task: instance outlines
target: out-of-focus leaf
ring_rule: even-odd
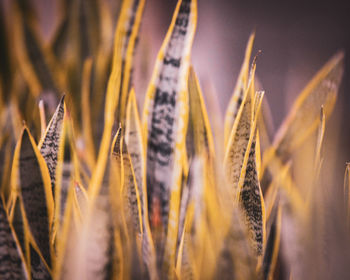
[[[142,136],[141,126],[135,95],[133,88],[129,94],[129,98],[127,108],[126,128],[125,135],[125,140],[129,154],[130,154],[132,165],[137,183],[138,191],[140,195],[140,199],[142,207],[141,210],[143,214],[148,212],[147,203],[145,177],[146,168],[145,163],[145,155]]]
[[[59,88],[64,82],[64,77],[60,70],[54,67],[53,58],[48,52],[42,49],[43,44],[40,40],[35,27],[35,22],[32,17],[25,17],[24,15],[25,11],[20,3],[22,1],[17,1],[13,5],[13,15],[16,20],[16,25],[14,25],[14,38],[16,42],[15,47],[16,54],[21,71],[29,86],[32,94],[36,97],[44,90],[44,93],[51,92],[58,96]]]
[[[217,279],[252,279],[250,280],[257,279],[257,275],[255,270],[256,264],[256,258],[249,243],[247,238],[248,234],[245,225],[243,221],[244,219],[236,208],[233,213],[231,225],[223,242],[220,254],[217,259],[217,265],[214,278]]]
[[[32,279],[45,280],[51,280],[52,278],[50,273],[47,267],[42,260],[40,255],[37,251],[37,249],[33,248],[32,244],[29,244],[29,251],[30,257],[29,255],[30,263],[30,271],[31,277]]]
[[[344,177],[344,203],[346,211],[347,223],[348,226],[350,226],[350,163],[347,163]]]
[[[40,126],[41,130],[40,139],[45,137],[44,136],[46,131],[47,126],[46,121],[45,109],[43,100],[40,100],[38,104],[40,119]]]
[[[263,279],[269,280],[273,278],[277,261],[278,253],[279,255],[280,242],[281,220],[281,207],[277,203],[274,209],[274,214],[270,218],[269,232],[267,234],[268,238],[264,254],[262,266],[262,271]]]
[[[333,110],[341,80],[344,72],[344,52],[341,51],[334,56],[322,67],[299,95],[294,103],[290,112],[278,131],[273,142],[273,147],[276,151],[277,155],[284,159],[302,143],[317,127],[319,123],[319,111],[322,105],[324,108],[324,113],[327,119]]]
[[[117,277],[114,267],[120,265],[115,260],[116,245],[112,210],[109,196],[108,185],[103,185],[98,196],[93,201],[89,200],[85,214],[79,234],[76,238],[75,248],[72,252],[69,246],[70,243],[66,246],[67,250],[73,254],[74,258],[71,259],[71,263],[66,263],[66,266],[70,267],[68,274],[71,279],[83,278],[84,279],[115,279],[112,277]],[[119,273],[122,273],[119,277],[127,277],[128,271],[122,272],[119,268]]]
[[[84,64],[82,79],[82,96],[81,100],[82,112],[82,128],[84,141],[85,153],[86,160],[91,168],[95,165],[95,148],[93,138],[91,122],[91,113],[92,109],[90,101],[91,78],[92,72],[91,74],[92,66],[92,59],[87,59]]]
[[[137,232],[142,235],[143,231],[142,221],[141,214],[141,203],[140,196],[137,184],[136,179],[132,165],[130,156],[126,147],[124,138],[122,135],[123,133],[121,128],[120,128],[114,138],[112,145],[112,154],[115,158],[117,160],[121,162],[121,166],[122,174],[121,182],[122,194],[124,198],[124,206],[127,212],[126,216],[134,226],[136,231]]]
[[[28,279],[28,273],[26,268],[26,264],[16,237],[15,236],[12,228],[9,222],[7,213],[1,196],[0,199],[0,278],[5,280],[20,279]]]
[[[108,82],[105,102],[104,119],[104,127],[96,164],[96,167],[92,175],[88,190],[90,199],[93,200],[98,195],[105,172],[107,161],[109,157],[109,153],[112,136],[112,130],[114,123],[116,110],[119,103],[119,94],[121,85],[122,59],[122,55],[123,45],[126,39],[126,31],[127,29],[126,24],[128,16],[128,1],[124,1],[122,6],[115,34],[112,67]]]
[[[226,111],[224,129],[225,147],[228,143],[231,131],[238,113],[239,109],[244,98],[245,91],[247,90],[248,84],[249,74],[248,76],[249,69],[249,65],[253,44],[255,36],[255,31],[250,36],[246,47],[244,60],[234,89],[233,93]]]
[[[320,112],[320,120],[318,132],[317,137],[316,147],[315,154],[314,166],[315,170],[315,174],[316,178],[318,177],[321,167],[322,163],[322,159],[321,154],[322,146],[324,137],[325,129],[325,119],[326,121],[324,110],[322,105]]]
[[[128,95],[130,91],[130,87],[132,83],[132,79],[133,59],[141,21],[145,4],[145,0],[130,0],[124,2],[128,4],[128,8],[127,18],[125,19],[125,23],[127,27],[126,32],[124,44],[122,50],[122,65],[123,69],[122,74],[122,78],[121,93],[118,112],[119,114],[118,119],[124,126],[126,114],[126,108],[128,99]]]
[[[189,109],[190,113],[189,118],[189,126],[190,128],[188,134],[191,133],[190,138],[192,139],[194,152],[197,156],[205,152],[210,156],[214,156],[214,145],[213,138],[210,126],[206,109],[201,91],[198,80],[195,73],[193,68],[190,66],[189,78],[188,82],[189,100]]]
[[[0,5],[0,62],[1,60],[0,69],[0,104],[8,102],[10,98],[9,93],[11,92],[13,81],[14,81],[13,76],[14,76],[13,69],[12,61],[13,59],[10,47],[11,40],[8,40],[10,33],[6,27],[5,6],[5,2],[1,2]],[[1,112],[3,108],[2,109],[0,105]]]

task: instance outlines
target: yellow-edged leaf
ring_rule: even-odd
[[[248,76],[249,69],[249,65],[253,44],[255,36],[255,31],[250,36],[246,47],[244,60],[234,89],[233,93],[226,111],[224,129],[225,147],[227,146],[232,128],[234,124],[236,118],[240,107],[244,97],[245,91],[247,90],[248,84],[249,74]]]

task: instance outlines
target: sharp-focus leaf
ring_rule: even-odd
[[[248,161],[246,167],[244,182],[239,194],[240,198],[240,203],[243,209],[243,211],[246,215],[246,219],[254,249],[259,256],[263,253],[263,248],[265,237],[265,207],[259,180],[258,179],[258,173],[256,164],[256,160],[255,147],[256,143],[254,140],[250,149]]]
[[[55,189],[55,181],[57,161],[58,157],[59,149],[63,127],[63,121],[65,114],[65,110],[64,95],[58,105],[56,110],[49,123],[44,136],[41,140],[38,146],[40,150],[40,152],[44,159],[48,168],[50,176],[51,181],[51,185],[53,193]]]
[[[19,157],[19,192],[25,217],[25,225],[27,225],[30,233],[32,245],[38,248],[48,266],[51,266],[51,256],[50,231],[53,214],[53,201],[49,174],[45,162],[36,146],[36,145],[27,128],[23,128],[21,139],[18,141]]]
[[[229,184],[231,184],[232,188],[232,194],[234,195],[233,199],[237,195],[239,180],[242,180],[241,171],[245,169],[244,164],[245,156],[250,149],[251,141],[250,136],[253,131],[252,126],[254,112],[253,103],[254,101],[252,91],[254,80],[255,68],[255,64],[253,64],[251,75],[248,87],[245,93],[232,129],[231,133],[226,149],[224,163]]]
[[[182,165],[184,161],[185,141],[188,117],[188,105],[187,82],[190,59],[190,52],[196,26],[197,12],[197,1],[180,0],[177,5],[171,23],[157,59],[151,82],[146,95],[143,118],[143,133],[145,144],[147,148],[147,183],[149,215],[156,211],[156,204],[161,205],[157,211],[161,218],[161,226],[167,233],[167,239],[164,259],[166,271],[175,264],[175,249],[177,240],[178,220],[178,215],[181,191]],[[151,227],[155,227],[154,222]]]

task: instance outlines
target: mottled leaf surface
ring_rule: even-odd
[[[28,277],[25,269],[25,265],[19,251],[18,244],[15,240],[12,229],[11,229],[6,211],[3,202],[2,198],[0,196],[0,278],[5,280],[16,279],[27,279]]]

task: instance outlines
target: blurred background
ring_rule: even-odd
[[[326,124],[326,132],[323,153],[324,159],[321,180],[318,187],[325,191],[327,199],[319,200],[321,204],[327,202],[326,222],[330,232],[332,253],[328,254],[328,261],[333,262],[334,279],[343,279],[348,276],[350,253],[345,258],[343,252],[350,252],[344,248],[345,240],[349,241],[349,235],[342,226],[344,219],[340,210],[343,197],[343,181],[346,162],[350,161],[350,81],[349,76],[350,58],[350,23],[349,10],[345,1],[299,1],[252,1],[198,0],[198,18],[197,29],[192,52],[192,63],[198,75],[212,123],[216,126],[219,119],[223,125],[223,118],[241,66],[248,37],[252,31],[256,31],[253,55],[261,51],[257,61],[257,76],[265,93],[265,97],[270,106],[275,133],[278,129],[297,96],[318,70],[339,50],[345,50],[345,72],[333,114]],[[134,86],[138,97],[138,104],[141,109],[146,89],[151,76],[157,54],[170,23],[177,0],[147,0],[135,60]],[[311,176],[315,142],[314,136],[299,148],[294,158],[293,171],[294,178],[299,187],[306,189]],[[32,0],[39,17],[40,31],[47,42],[52,38],[59,19],[59,0]],[[9,25],[17,24],[8,14],[11,0],[0,0],[6,18],[0,18],[0,23],[5,22]],[[120,1],[116,0],[108,0],[114,23],[116,22]],[[0,71],[4,61],[4,57],[0,57]],[[219,114],[211,109],[219,106]],[[218,134],[217,127],[213,128],[213,133]],[[218,139],[219,134],[213,137]]]
[[[210,84],[214,89],[223,117],[239,73],[242,62],[247,41],[250,33],[255,29],[256,35],[252,55],[256,54],[258,50],[262,51],[257,60],[257,76],[265,92],[265,97],[269,103],[276,131],[287,114],[296,97],[320,68],[339,50],[345,50],[345,71],[337,102],[332,116],[326,124],[326,130],[324,155],[325,159],[324,168],[326,180],[339,190],[342,186],[345,167],[345,162],[350,161],[350,82],[349,78],[350,54],[350,18],[346,1],[269,1],[247,0],[228,1],[222,0],[198,0],[198,24],[192,54],[192,61],[199,78],[203,92],[207,96],[210,89],[205,86]],[[146,6],[140,41],[140,46],[147,45],[150,50],[148,55],[150,59],[148,77],[152,69],[154,61],[171,19],[171,15],[176,5],[176,1],[148,0]],[[138,85],[135,79],[137,93],[143,95],[145,84]],[[307,172],[303,165],[300,172]],[[208,95],[206,100],[208,105]]]
[[[326,62],[331,56],[341,49],[345,50],[346,56],[345,73],[333,115],[326,125],[326,136],[325,141],[327,161],[332,167],[328,170],[331,183],[335,180],[341,184],[345,168],[345,162],[350,160],[350,109],[350,89],[349,72],[350,34],[349,30],[350,22],[346,1],[278,1],[238,0],[234,1],[216,0],[198,0],[198,24],[192,54],[192,60],[208,104],[208,90],[214,91],[223,117],[242,63],[246,44],[250,33],[256,31],[253,55],[261,49],[257,64],[257,76],[265,92],[265,97],[270,104],[275,130],[277,130],[296,97],[313,76]],[[134,82],[140,107],[151,75],[157,53],[168,28],[177,0],[147,0],[143,20],[136,57]],[[38,12],[41,25],[41,31],[45,38],[51,38],[58,19],[58,0],[32,0]],[[118,14],[119,1],[108,0],[115,20]],[[11,0],[1,0],[5,10],[5,15]],[[11,20],[7,19],[8,23],[12,24]]]

